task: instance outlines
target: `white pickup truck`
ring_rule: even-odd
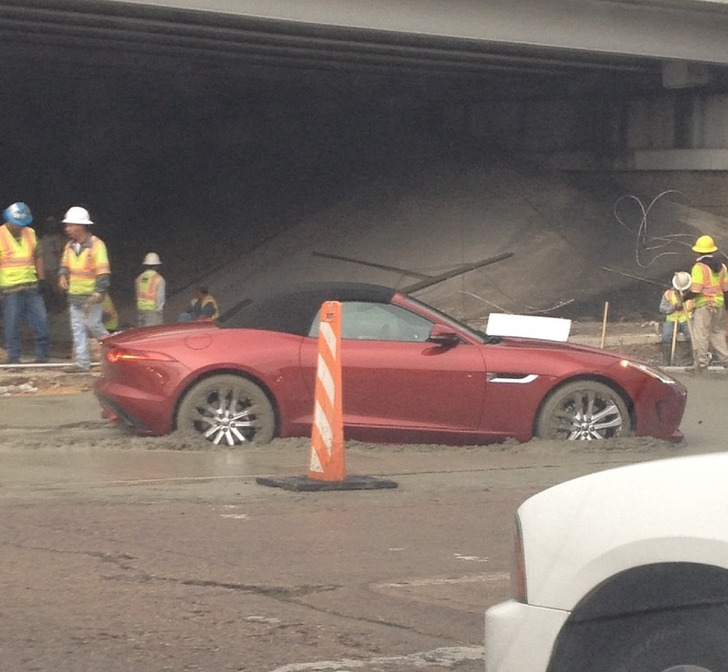
[[[486,672],[728,672],[728,452],[647,462],[605,471],[565,482],[529,498],[516,514],[515,560],[512,575],[514,598],[487,610],[485,620]]]

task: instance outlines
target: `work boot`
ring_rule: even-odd
[[[662,344],[662,357],[664,366],[668,366],[672,364],[671,359],[671,354],[672,350],[670,344]]]
[[[90,372],[90,366],[84,366],[77,364],[72,364],[62,368],[62,371],[66,373],[86,373]]]

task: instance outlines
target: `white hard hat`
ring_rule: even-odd
[[[62,220],[64,224],[92,225],[94,223],[90,218],[88,211],[84,208],[79,206],[72,206],[66,213],[63,220]]]
[[[690,288],[692,282],[690,273],[683,271],[675,273],[672,279],[672,284],[674,288],[679,291],[685,291]]]
[[[147,265],[151,266],[155,265],[159,265],[162,263],[158,254],[154,252],[149,252],[145,257],[143,261],[143,265]]]

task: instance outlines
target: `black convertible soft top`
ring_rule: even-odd
[[[393,288],[373,284],[344,282],[316,282],[276,288],[265,294],[242,302],[222,316],[219,322],[220,328],[246,328],[276,331],[303,336],[308,335],[314,318],[324,301],[354,301],[378,303],[389,303],[396,292]]]

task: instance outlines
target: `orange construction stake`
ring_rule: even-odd
[[[322,303],[318,341],[318,359],[314,406],[314,420],[312,428],[311,452],[308,478],[317,480],[335,482],[346,481],[344,450],[341,360],[341,304],[335,300]]]

